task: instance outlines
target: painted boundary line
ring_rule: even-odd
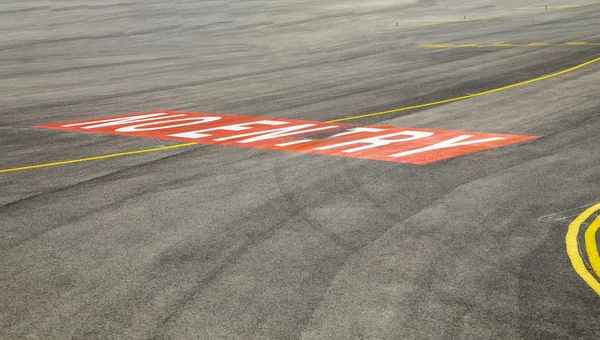
[[[367,114],[332,120],[328,122],[337,122],[350,120],[370,117],[405,111],[439,105],[481,96],[505,90],[521,86],[540,81],[568,73],[591,64],[600,61],[600,57],[594,59],[575,66],[558,72],[535,78],[525,81],[490,90],[454,98],[452,98],[440,101],[423,104],[401,108],[378,112]]]
[[[17,171],[27,170],[60,165],[70,164],[91,161],[110,158],[153,152],[157,151],[161,151],[194,145],[198,144],[194,142],[193,143],[189,143],[172,145],[168,146],[125,152],[109,154],[85,158],[62,161],[57,162],[34,165],[0,170],[0,173],[12,172]]]
[[[600,254],[599,256],[596,240],[596,233],[600,227],[600,215],[588,227],[585,233],[585,251],[591,267],[591,270],[586,266],[581,252],[578,240],[582,223],[589,219],[594,214],[600,211],[600,204],[596,204],[585,211],[580,215],[570,224],[566,237],[566,250],[574,269],[581,278],[600,296],[600,283],[595,274],[600,276]]]
[[[422,47],[431,49],[456,48],[473,48],[496,47],[569,47],[592,46],[600,46],[600,43],[592,42],[575,42],[557,43],[537,42],[532,43],[524,44],[503,43],[485,44],[423,44]]]
[[[585,233],[585,242],[586,250],[589,262],[594,272],[597,276],[600,276],[600,255],[598,252],[596,236],[597,233],[600,228],[600,216],[598,216],[591,224],[587,229]]]
[[[525,81],[490,90],[464,96],[433,102],[417,105],[378,112],[341,118],[327,121],[331,123],[346,121],[388,114],[422,108],[444,104],[481,96],[521,86],[547,79],[571,72],[596,62],[600,61],[599,57],[570,68],[557,72]],[[56,162],[5,169],[0,169],[0,173],[4,173],[41,168],[97,160],[151,152],[195,145],[197,143],[185,143],[164,147],[133,151],[76,159]]]

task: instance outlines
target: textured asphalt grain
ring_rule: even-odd
[[[437,128],[541,136],[535,141],[485,151],[424,166],[272,151],[202,145],[106,160],[0,174],[0,339],[597,339],[600,332],[600,299],[575,273],[563,248],[568,221],[537,218],[600,201],[600,62],[567,74],[489,95],[438,106],[357,120],[351,123]],[[22,1],[0,6],[0,169],[169,145],[167,141],[34,129],[39,124],[164,109],[302,119],[323,121],[419,104],[484,91],[560,71],[600,56],[600,46],[449,49],[423,49],[422,44],[567,42],[578,41],[600,42],[600,5],[526,14],[516,8],[578,4],[570,1],[443,1],[302,1],[212,1],[104,0],[100,1]],[[505,16],[493,19],[437,24],[405,22],[417,19],[457,19],[465,15],[472,19]]]

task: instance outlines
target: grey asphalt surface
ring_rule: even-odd
[[[350,123],[421,127],[542,136],[536,140],[459,157],[423,166],[262,150],[202,145],[104,160],[0,174],[0,339],[598,339],[600,335],[600,297],[575,273],[566,254],[564,239],[569,221],[542,217],[600,202],[600,62],[543,81],[455,103],[356,120]],[[165,109],[315,120],[321,121],[430,102],[492,89],[562,70],[600,57],[600,47],[586,46],[437,49],[424,49],[422,43],[463,43],[600,42],[600,4],[528,14],[543,7],[580,4],[572,1],[417,1],[211,1],[105,0],[101,1],[21,1],[0,6],[0,170],[173,144],[168,141],[34,129],[41,124]],[[454,19],[467,15],[472,20],[445,23],[416,21]]]

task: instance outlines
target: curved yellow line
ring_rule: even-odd
[[[600,57],[570,68],[554,73],[529,80],[486,91],[464,96],[444,100],[435,102],[406,107],[385,111],[336,119],[326,121],[329,122],[338,122],[370,117],[421,108],[453,102],[489,94],[505,90],[543,80],[561,75],[578,69],[596,62],[600,61]],[[196,143],[188,143],[184,144],[178,144],[166,147],[119,153],[65,161],[50,163],[21,167],[18,168],[0,169],[0,173],[2,173],[40,168],[66,164],[76,163],[95,160],[123,156],[135,154],[144,153],[194,145]]]
[[[579,252],[579,248],[577,239],[581,224],[597,211],[600,210],[600,204],[596,204],[585,211],[580,215],[570,224],[566,237],[566,249],[572,265],[574,269],[581,278],[600,296],[600,283],[589,271],[585,265],[583,260]]]
[[[17,171],[33,169],[69,164],[91,161],[110,158],[152,152],[156,151],[160,151],[177,148],[189,146],[198,144],[196,143],[187,143],[183,144],[179,144],[162,147],[147,149],[125,152],[109,154],[85,158],[62,161],[50,163],[34,165],[8,169],[0,170],[0,173],[12,172]]]
[[[597,276],[600,276],[600,256],[597,245],[596,236],[597,232],[600,228],[600,216],[598,216],[587,229],[585,233],[585,242],[588,259],[593,270]]]
[[[481,96],[525,85],[558,76],[578,69],[596,62],[600,61],[600,57],[599,57],[567,69],[554,73],[546,75],[525,81],[490,90],[472,94],[454,98],[447,99],[435,102],[400,108],[384,111],[360,115],[336,119],[327,122],[338,122],[351,120],[370,117],[405,111],[448,103]]]

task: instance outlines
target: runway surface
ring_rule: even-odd
[[[596,238],[600,180],[600,5],[568,1],[329,1],[160,1],[156,0],[30,1],[0,4],[0,261],[0,339],[597,339],[600,332],[600,289]],[[330,155],[178,142],[163,139],[34,128],[43,125],[163,110],[322,122],[339,121],[361,127],[378,126],[532,136],[537,138],[421,165]]]

